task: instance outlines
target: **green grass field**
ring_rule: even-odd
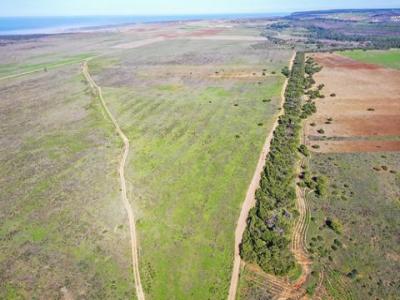
[[[310,193],[308,198],[311,209],[311,223],[307,234],[309,251],[314,258],[313,263],[313,272],[307,286],[311,292],[317,284],[320,273],[324,271],[324,278],[323,285],[329,295],[334,299],[396,299],[399,292],[398,282],[400,265],[399,260],[400,249],[396,232],[400,225],[400,198],[400,167],[399,153],[387,153],[322,154],[313,154],[310,163],[310,169],[313,175],[324,175],[329,177],[330,184],[327,196],[322,198]],[[327,225],[327,218],[335,221],[340,226],[337,233]]]
[[[277,71],[288,62],[290,51],[272,52],[251,49],[249,43],[237,42],[218,42],[211,44],[203,41],[186,42],[176,41],[158,45],[157,52],[153,47],[130,50],[108,65],[99,59],[91,62],[89,67],[96,74],[95,79],[103,88],[105,99],[130,140],[132,149],[128,166],[129,195],[137,215],[140,246],[140,267],[145,290],[149,299],[226,299],[232,267],[235,223],[237,219],[264,140],[278,111],[281,90],[284,80],[282,75],[270,75],[261,78],[233,79],[217,79],[209,77],[217,71],[224,72],[243,70],[260,71],[264,68]],[[218,49],[218,55],[213,57],[214,49]],[[202,60],[211,62],[202,65]]]
[[[28,51],[11,44],[1,48],[0,77],[38,69],[43,71],[21,77],[2,80],[0,84],[0,114],[2,118],[0,144],[6,151],[0,153],[0,298],[11,299],[35,298],[58,299],[71,294],[74,298],[103,299],[135,299],[127,218],[120,198],[117,168],[122,145],[96,99],[91,93],[80,71],[79,62],[92,55],[104,55],[90,62],[90,71],[98,84],[103,88],[104,98],[130,140],[131,148],[127,170],[129,198],[135,210],[140,246],[140,271],[147,299],[223,299],[227,297],[233,259],[235,225],[262,146],[278,111],[284,78],[280,74],[280,69],[288,63],[292,51],[254,42],[237,40],[174,40],[134,49],[114,49],[115,45],[146,38],[155,33],[132,32],[89,35],[52,37],[32,43]],[[257,35],[257,30],[239,26],[227,30],[226,35]],[[165,27],[160,25],[159,32],[165,34]]]
[[[366,51],[360,50],[345,51],[337,52],[340,54],[348,57],[362,62],[380,65],[389,68],[400,69],[400,49],[392,49],[390,50],[370,50]]]
[[[38,70],[50,70],[56,68],[63,67],[63,66],[76,64],[94,55],[88,53],[86,54],[81,54],[73,56],[64,57],[58,58],[53,58],[53,60],[38,63],[34,63],[0,64],[0,78],[3,77],[15,75],[22,73],[35,71]]]
[[[129,268],[130,260],[129,233],[126,226],[126,216],[119,198],[119,184],[117,174],[117,157],[120,152],[120,142],[114,134],[113,128],[103,116],[100,104],[91,97],[80,73],[79,64],[0,83],[0,95],[2,102],[0,108],[2,134],[0,140],[1,149],[8,149],[0,154],[0,299],[61,299],[64,290],[77,297],[96,299],[129,299],[134,294],[133,277]]]

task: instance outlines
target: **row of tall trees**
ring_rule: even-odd
[[[313,61],[309,59],[305,62],[305,53],[297,53],[292,70],[288,73],[289,79],[285,95],[284,114],[280,117],[278,126],[275,131],[260,183],[260,187],[256,192],[256,206],[250,211],[241,246],[241,256],[245,261],[258,264],[266,272],[283,276],[295,267],[295,260],[289,248],[293,224],[298,213],[295,207],[296,194],[295,189],[295,179],[296,175],[295,166],[299,158],[300,142],[301,120],[311,113],[310,110],[315,113],[315,106],[311,107],[302,105],[302,97],[312,75],[319,70]]]

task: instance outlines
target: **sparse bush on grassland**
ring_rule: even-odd
[[[338,234],[341,234],[343,229],[343,227],[341,223],[337,219],[333,218],[327,218],[325,222],[326,225],[331,229]]]
[[[302,144],[303,145],[300,145],[298,150],[300,150],[298,151],[304,155],[304,156],[308,157],[309,155],[309,151],[306,145]]]
[[[319,176],[316,181],[316,189],[315,191],[317,195],[321,197],[325,197],[327,193],[328,187],[328,178],[325,176]]]

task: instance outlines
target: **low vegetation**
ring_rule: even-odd
[[[316,192],[311,194],[308,198],[312,214],[310,225],[307,235],[307,245],[313,259],[313,274],[306,284],[311,287],[318,281],[320,275],[324,273],[322,285],[326,291],[326,298],[339,299],[397,299],[398,291],[399,273],[392,271],[400,268],[399,259],[400,248],[397,239],[396,231],[399,227],[400,214],[399,209],[400,178],[396,172],[384,172],[381,167],[379,172],[370,171],[377,165],[387,166],[387,170],[399,171],[400,161],[398,152],[383,153],[313,154],[310,160],[310,172],[318,174],[318,178],[330,178],[323,186],[324,197],[320,196],[321,187],[317,187]]]

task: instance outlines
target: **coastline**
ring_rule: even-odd
[[[226,20],[246,20],[269,19],[288,15],[288,13],[255,13],[253,14],[217,14],[191,15],[139,16],[78,16],[74,17],[70,16],[40,17],[0,17],[0,37],[15,36],[42,35],[48,35],[72,33],[110,29],[114,29],[125,26],[129,26],[145,24],[159,24],[175,22],[205,21]]]

